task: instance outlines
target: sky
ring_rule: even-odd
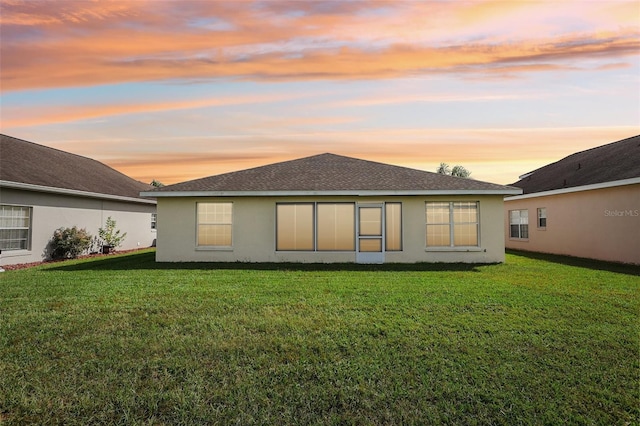
[[[440,162],[463,165],[479,180],[509,185],[519,176],[576,152],[640,134],[640,4],[637,0],[367,1],[76,1],[0,0],[0,133],[96,159],[140,181],[169,184],[327,152],[435,172]]]

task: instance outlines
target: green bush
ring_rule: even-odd
[[[106,220],[105,228],[99,228],[99,234],[100,238],[104,241],[105,245],[115,248],[120,247],[125,238],[127,234],[126,232],[121,234],[120,230],[116,228],[116,221],[109,216]]]
[[[62,227],[54,231],[53,237],[51,241],[51,258],[55,259],[74,258],[88,250],[92,240],[92,236],[83,228],[80,229],[75,226],[71,228],[66,228]]]

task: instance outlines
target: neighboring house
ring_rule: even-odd
[[[503,197],[520,193],[520,189],[330,154],[313,156],[205,178],[168,186],[141,195],[158,199],[159,229],[156,260],[162,262],[194,261],[291,262],[347,262],[370,263],[397,262],[504,262]]]
[[[640,264],[640,135],[577,153],[524,175],[512,185],[523,189],[523,195],[505,198],[505,213],[506,247],[523,250],[559,254],[610,261]]]
[[[117,228],[128,233],[120,249],[127,249],[151,246],[156,238],[155,223],[157,201],[140,197],[139,193],[152,187],[132,179],[98,161],[0,134],[0,251],[0,266],[41,261],[47,257],[47,246],[56,228],[77,226],[86,229],[92,235],[97,237],[99,228],[104,227],[107,217],[111,216],[117,223]]]

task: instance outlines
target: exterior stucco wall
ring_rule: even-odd
[[[385,262],[409,263],[420,262],[452,262],[489,263],[504,262],[503,196],[399,197],[371,197],[325,196],[320,197],[251,197],[200,198],[172,197],[158,198],[158,235],[156,261],[163,262],[310,262],[324,263],[356,261],[356,252],[277,252],[275,248],[276,226],[276,203],[287,202],[402,202],[403,252],[386,252]],[[427,250],[425,246],[426,233],[425,216],[425,201],[480,201],[480,247],[471,250]],[[231,250],[209,250],[196,248],[196,202],[233,201],[233,246]]]
[[[505,198],[505,222],[506,248],[574,256],[609,261],[640,264],[640,184],[622,186],[512,200]],[[527,209],[529,213],[529,238],[525,240],[510,239],[509,234],[509,211]],[[537,208],[546,208],[547,216],[547,229],[538,229],[537,224]]]
[[[0,203],[3,204],[32,207],[31,250],[3,251],[0,257],[0,265],[7,265],[42,261],[45,257],[45,250],[56,228],[77,226],[85,229],[93,236],[98,236],[98,228],[104,227],[107,217],[111,216],[117,223],[117,229],[128,234],[119,250],[147,247],[151,246],[156,238],[156,230],[151,230],[151,213],[156,213],[156,206],[152,204],[144,204],[70,196],[2,188],[0,192]]]

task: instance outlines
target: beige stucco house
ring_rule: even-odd
[[[193,261],[198,262],[347,262],[370,263],[399,262],[450,262],[487,263],[504,261],[503,196],[520,194],[520,189],[331,154],[313,156],[205,178],[164,187],[140,194],[158,199],[158,223],[157,262]]]
[[[99,228],[104,226],[108,216],[117,221],[117,228],[127,233],[121,249],[127,249],[151,246],[156,238],[155,220],[156,216],[156,200],[140,197],[139,193],[152,187],[132,179],[98,161],[4,135],[0,135],[0,251],[0,266],[41,261],[47,257],[47,246],[55,230],[61,227],[73,227],[86,228],[91,235],[97,236]]]
[[[506,247],[521,250],[550,253],[625,263],[640,264],[640,135],[577,153],[522,176],[513,186],[522,188],[524,194],[505,198],[505,223]]]

